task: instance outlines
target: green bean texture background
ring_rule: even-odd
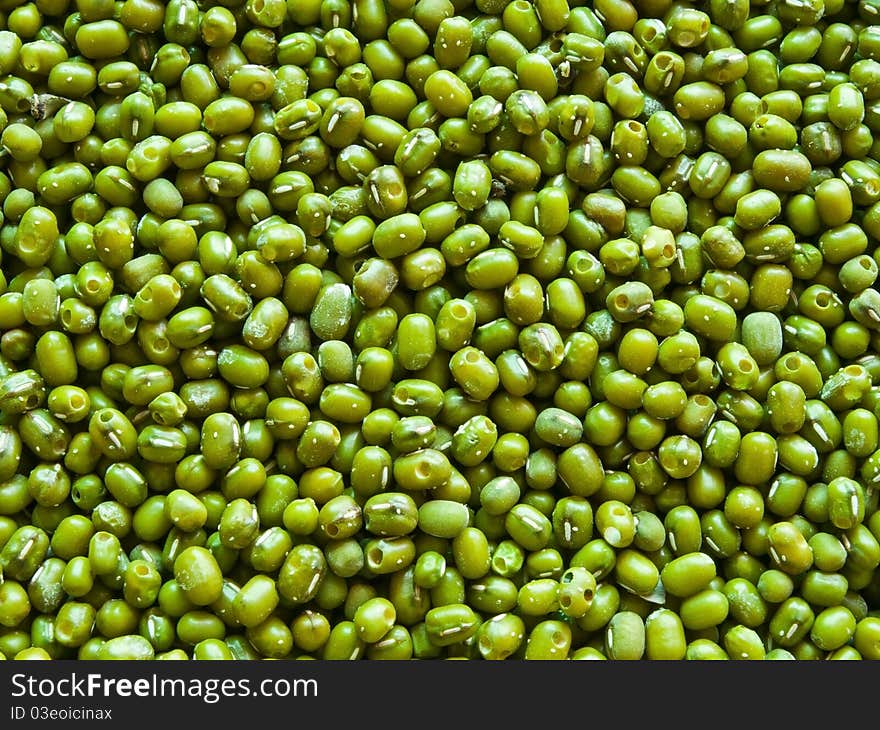
[[[880,653],[880,32],[877,0],[0,0],[0,659],[630,660],[879,659]]]

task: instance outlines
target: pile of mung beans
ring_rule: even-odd
[[[878,0],[0,0],[0,656],[10,659],[612,659],[880,659],[880,290],[880,25]]]

